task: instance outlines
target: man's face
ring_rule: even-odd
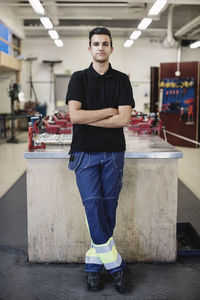
[[[111,47],[109,35],[99,34],[95,34],[97,35],[93,35],[91,39],[91,46],[87,47],[90,52],[92,56],[94,61],[102,63],[108,61],[109,59],[109,57],[113,50],[113,47]]]

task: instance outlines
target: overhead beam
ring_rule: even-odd
[[[143,8],[132,9],[128,7],[99,7],[98,9],[95,7],[76,7],[78,8],[73,7],[69,7],[67,8],[58,8],[56,15],[57,15],[59,19],[73,19],[71,18],[77,19],[98,18],[102,18],[103,20],[106,16],[106,18],[115,19],[135,19],[139,20],[144,17],[146,16],[146,10]],[[20,8],[19,13],[19,17],[20,17],[26,20],[27,19],[39,19],[41,15],[34,14],[33,10],[28,8]],[[50,17],[52,16],[51,13],[50,14],[46,14]],[[48,11],[47,7],[46,10]]]
[[[79,0],[79,1],[69,1],[69,3],[67,3],[67,1],[56,3],[56,1],[54,4],[50,3],[47,1],[42,4],[45,6],[65,6],[92,6],[113,6],[111,7],[118,6],[139,5],[144,6],[145,3],[151,5],[149,4],[154,4],[155,0],[147,0],[143,1],[139,0],[133,0],[121,1],[123,0],[108,1],[108,2],[96,0],[97,1],[91,0],[86,0],[88,1],[83,0]],[[168,0],[167,4],[184,5],[200,5],[200,4],[199,0]],[[11,2],[7,1],[0,1],[0,6],[5,6],[30,7],[30,4],[28,3]],[[88,3],[83,3],[85,2],[90,2]]]
[[[198,0],[168,0],[167,4],[168,2],[168,4],[187,5],[200,5],[200,1]],[[128,0],[128,3],[135,4],[133,3],[138,4],[142,2],[145,3],[143,2],[151,4],[152,2],[152,4],[156,1],[154,0],[148,0],[144,1],[138,0]]]
[[[83,25],[79,26],[55,26],[55,29],[59,31],[60,30],[64,31],[73,30],[78,30],[76,31],[83,30],[88,30],[91,28],[93,28],[93,25],[87,25],[89,26]],[[40,31],[47,32],[44,27],[38,26],[23,26],[23,29],[27,31]],[[137,28],[131,27],[115,27],[109,26],[112,27],[112,31],[131,31]],[[166,29],[162,28],[148,28],[144,31],[147,32],[159,32],[166,33]]]
[[[183,5],[200,5],[200,1],[198,0],[168,0],[168,4],[172,4]]]
[[[180,38],[190,31],[191,30],[200,24],[200,15],[194,19],[193,20],[189,22],[181,28],[175,32],[175,36],[176,38]]]
[[[194,36],[199,33],[200,33],[200,28],[197,29],[193,31],[192,32],[191,34],[190,32],[190,36]]]
[[[108,7],[121,7],[128,6],[128,2],[126,1],[120,1],[119,3],[113,2],[113,3],[109,1],[110,2],[95,2],[93,1],[89,3],[80,3],[78,0],[77,2],[61,3],[55,3],[57,2],[52,3],[48,2],[44,2],[43,5],[45,7],[67,7],[90,7],[95,6],[95,7],[99,6]],[[9,2],[4,1],[6,2],[0,2],[0,6],[4,6],[25,7],[30,7],[30,4],[28,3]],[[141,5],[141,2],[140,3]]]

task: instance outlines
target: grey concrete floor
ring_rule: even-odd
[[[200,257],[178,257],[176,263],[136,263],[128,265],[130,281],[129,288],[125,294],[121,295],[115,291],[112,280],[106,272],[103,272],[102,276],[105,283],[103,290],[98,292],[91,292],[86,289],[85,277],[83,264],[36,264],[28,262],[27,257],[27,239],[26,198],[26,178],[24,173],[20,178],[0,200],[0,300],[44,300],[85,299],[124,299],[147,300],[200,300]]]
[[[196,257],[179,258],[176,263],[137,263],[128,265],[130,280],[129,288],[125,294],[121,295],[115,291],[112,280],[108,274],[104,272],[102,276],[104,283],[104,290],[97,292],[86,291],[84,268],[82,264],[37,264],[29,263],[25,254],[15,249],[1,249],[0,276],[0,300],[20,300],[24,299],[29,300],[50,300],[79,299],[111,299],[160,300],[199,300],[200,296],[200,284],[199,280],[200,270],[200,260]]]

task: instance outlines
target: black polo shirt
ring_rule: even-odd
[[[70,80],[66,97],[66,104],[71,100],[80,101],[84,110],[96,110],[106,108],[117,108],[122,105],[130,105],[133,109],[135,105],[132,92],[132,89],[128,75],[113,69],[109,63],[109,68],[105,74],[101,75],[94,70],[92,64],[91,64],[89,68],[84,70],[73,73]],[[123,130],[123,128],[107,128],[78,124],[73,124],[73,135],[70,153],[77,151],[94,152],[116,152],[125,150],[125,140]]]

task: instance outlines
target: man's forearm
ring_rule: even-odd
[[[113,116],[117,113],[117,110],[112,108],[104,108],[106,109],[94,110],[84,110],[80,109],[73,111],[71,111],[70,116],[71,120],[73,124],[86,124],[96,122],[107,118]]]
[[[94,122],[88,123],[87,125],[99,127],[110,128],[120,128],[125,127],[129,125],[130,119],[128,118],[123,118],[119,113],[118,115],[112,116],[105,119]]]

